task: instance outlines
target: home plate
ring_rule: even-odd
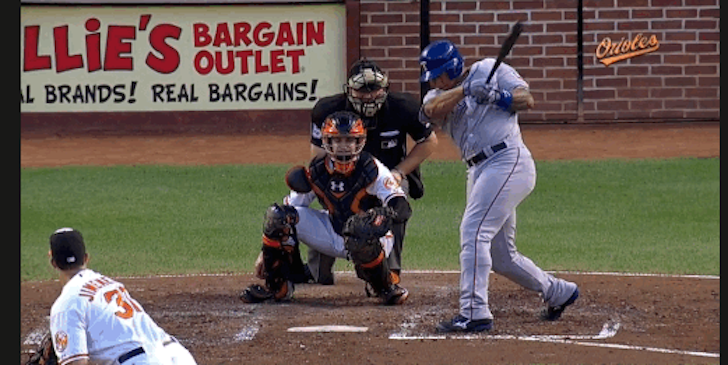
[[[368,331],[368,327],[361,327],[342,325],[324,325],[322,326],[314,326],[298,327],[294,327],[288,328],[287,332],[364,332]]]

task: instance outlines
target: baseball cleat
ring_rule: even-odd
[[[408,290],[399,286],[393,283],[388,289],[383,289],[379,296],[382,298],[384,305],[398,305],[404,303],[407,299],[409,295]]]
[[[241,292],[239,296],[240,300],[246,303],[260,303],[273,298],[273,294],[264,287],[258,284],[252,284]]]
[[[559,319],[566,308],[567,307],[575,302],[579,296],[579,291],[577,287],[571,297],[565,302],[559,306],[549,307],[542,312],[541,319],[549,321],[555,321]]]
[[[436,327],[436,331],[439,333],[462,332],[478,332],[489,331],[493,328],[493,323],[492,319],[471,320],[459,314],[450,320],[439,323]]]

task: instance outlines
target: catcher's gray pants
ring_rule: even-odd
[[[299,240],[310,248],[326,255],[338,258],[348,258],[348,254],[344,245],[344,238],[335,232],[331,223],[327,210],[318,210],[306,207],[296,206],[299,216],[299,221],[296,225],[296,230]],[[384,249],[387,258],[391,253],[394,239],[391,231],[379,239]]]
[[[468,169],[467,192],[467,202],[460,228],[461,245],[460,260],[461,273],[460,282],[460,314],[471,319],[493,318],[488,303],[488,292],[489,276],[491,269],[526,288],[540,293],[550,306],[561,305],[573,294],[576,284],[559,279],[543,271],[529,259],[518,252],[515,245],[516,225],[516,207],[534,190],[536,179],[535,164],[529,150],[522,143],[500,151],[488,159]]]

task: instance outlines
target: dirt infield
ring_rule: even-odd
[[[495,318],[495,328],[487,335],[478,335],[471,339],[421,339],[395,340],[392,336],[433,336],[435,323],[457,313],[458,274],[404,274],[403,283],[411,292],[410,300],[400,307],[385,307],[365,295],[362,282],[349,273],[340,273],[334,286],[298,285],[295,303],[245,305],[237,299],[238,290],[257,280],[248,275],[238,276],[123,279],[127,288],[161,326],[177,337],[196,357],[200,364],[309,364],[413,364],[612,363],[719,363],[719,358],[690,355],[686,351],[716,354],[720,353],[720,281],[716,279],[582,275],[558,275],[580,284],[582,296],[558,322],[546,323],[538,320],[538,312],[543,306],[538,296],[497,275],[493,275],[490,299]],[[21,283],[21,344],[31,333],[47,326],[45,318],[60,289],[59,282]],[[317,325],[349,325],[369,328],[366,333],[292,333],[287,328]],[[570,335],[571,341],[607,346],[611,344],[631,346],[627,348],[596,347],[575,343],[558,343],[569,340],[558,335]],[[598,338],[605,324],[618,327],[616,334],[608,338]],[[527,336],[552,335],[542,341],[528,340]],[[507,336],[524,336],[524,339],[502,339]]]
[[[122,279],[128,289],[160,325],[174,335],[194,354],[200,364],[362,364],[603,363],[720,363],[720,282],[718,278],[585,274],[565,273],[556,275],[579,283],[583,296],[555,323],[540,322],[537,315],[543,305],[536,293],[529,292],[498,275],[493,275],[490,298],[496,326],[491,333],[464,338],[434,338],[434,324],[457,313],[458,273],[413,273],[404,271],[403,284],[412,294],[404,306],[384,307],[364,294],[363,283],[350,273],[338,273],[336,286],[298,285],[294,303],[265,305],[245,305],[237,299],[238,291],[256,280],[249,275],[235,275]],[[21,133],[21,167],[80,165],[151,164],[301,163],[308,157],[308,136],[251,136],[177,133],[171,136],[95,135],[64,136]],[[531,125],[523,127],[524,138],[537,160],[619,158],[720,157],[719,123],[643,124],[584,126],[555,126]],[[59,281],[21,282],[21,352],[33,347],[39,331],[47,327],[48,313],[61,288]],[[288,328],[315,325],[345,325],[367,327],[364,333],[289,333]],[[459,158],[447,137],[442,137],[433,161]],[[279,152],[285,142],[285,155]]]

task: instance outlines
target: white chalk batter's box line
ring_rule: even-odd
[[[570,344],[583,346],[652,352],[661,353],[713,358],[720,358],[720,354],[704,352],[689,351],[642,346],[638,346],[610,343],[587,342],[583,340],[602,340],[614,337],[620,327],[620,322],[611,323],[607,322],[603,326],[601,331],[596,335],[523,335],[519,336],[513,335],[489,335],[475,334],[453,335],[408,335],[396,333],[389,336],[389,340],[514,340],[563,344]]]

